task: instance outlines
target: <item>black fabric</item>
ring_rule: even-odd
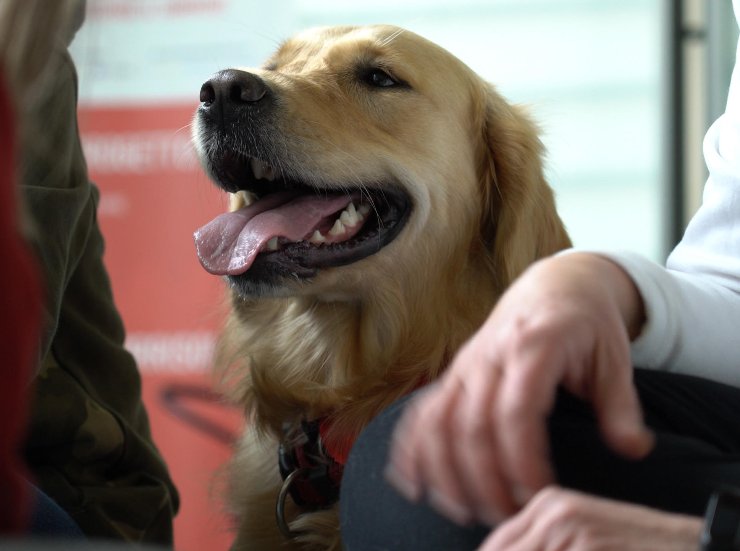
[[[698,378],[670,373],[637,369],[635,373],[635,384],[642,403],[646,422],[656,432],[656,448],[642,461],[629,461],[615,454],[602,442],[590,405],[564,392],[560,392],[550,423],[551,452],[559,483],[564,486],[599,495],[642,504],[670,511],[702,515],[711,492],[719,486],[728,485],[740,487],[740,389]],[[410,396],[389,408],[371,423],[356,442],[345,468],[340,501],[340,512],[344,542],[347,551],[416,550],[434,551],[475,549],[491,530],[484,526],[462,528],[440,516],[428,506],[409,504],[385,483],[383,476],[392,431]]]
[[[654,451],[642,461],[630,461],[616,455],[601,442],[590,407],[562,392],[556,413],[551,420],[551,450],[560,483],[565,486],[675,512],[702,515],[711,492],[722,485],[740,486],[740,389],[698,378],[657,371],[637,370],[635,380],[647,423],[656,433],[656,445]]]

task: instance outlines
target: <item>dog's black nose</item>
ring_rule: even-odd
[[[214,77],[203,84],[200,91],[200,101],[207,107],[221,103],[225,106],[237,107],[258,102],[266,96],[268,89],[264,81],[257,75],[244,71],[231,69],[218,72]]]

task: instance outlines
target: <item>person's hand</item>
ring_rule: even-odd
[[[522,511],[499,526],[483,543],[478,551],[545,551],[551,549],[566,551],[693,551],[698,549],[703,522],[701,518],[666,513],[640,506],[589,496],[555,487],[547,487],[536,495]]]
[[[652,434],[645,428],[633,383],[628,340],[639,332],[644,318],[642,299],[629,276],[615,263],[595,255],[578,253],[548,258],[532,266],[505,293],[486,322],[457,355],[444,377],[408,406],[394,434],[386,476],[408,499],[417,500],[425,496],[436,509],[461,525],[476,520],[492,524],[519,510],[535,492],[554,481],[548,458],[546,423],[559,385],[593,404],[605,440],[615,451],[632,458],[643,457],[652,448]]]

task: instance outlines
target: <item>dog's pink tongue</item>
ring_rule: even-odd
[[[323,219],[344,209],[353,198],[347,195],[335,196],[298,195],[288,192],[270,195],[238,211],[222,214],[195,232],[194,237],[197,253],[202,266],[210,273],[218,275],[238,275],[248,270],[263,247],[273,237],[284,237],[291,241],[302,241]]]

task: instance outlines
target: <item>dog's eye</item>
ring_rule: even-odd
[[[366,71],[363,76],[363,79],[365,83],[371,86],[381,88],[393,87],[400,83],[388,74],[388,73],[381,69],[374,68]]]

